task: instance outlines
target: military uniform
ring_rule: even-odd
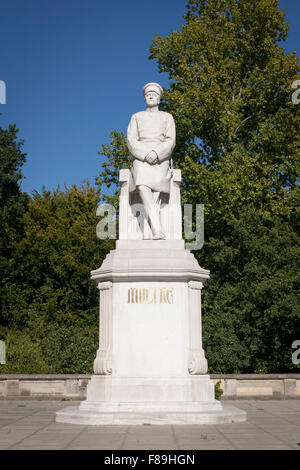
[[[142,111],[132,115],[127,131],[127,146],[133,157],[133,163],[131,171],[132,179],[131,177],[130,191],[135,190],[137,185],[143,185],[147,186],[153,191],[168,193],[170,192],[170,180],[171,176],[169,166],[169,160],[175,145],[176,132],[174,120],[171,114],[161,111],[152,112],[148,111]],[[153,149],[158,156],[158,163],[152,165],[144,160],[145,156]]]

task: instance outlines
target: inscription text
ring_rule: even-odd
[[[149,304],[166,303],[173,304],[173,288],[167,288],[152,287],[148,288],[132,288],[128,289],[128,303],[144,303]]]

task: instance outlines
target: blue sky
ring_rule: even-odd
[[[126,131],[131,114],[145,108],[141,89],[146,82],[155,81],[168,88],[168,75],[158,73],[156,62],[148,60],[150,44],[156,33],[166,35],[172,30],[181,29],[186,0],[104,0],[0,0],[0,79],[6,82],[6,105],[0,104],[0,126],[4,128],[14,122],[20,130],[19,136],[25,140],[24,150],[27,154],[27,161],[23,167],[24,178],[22,189],[30,193],[34,190],[40,191],[43,185],[52,190],[59,186],[78,184],[88,178],[93,185],[95,176],[100,173],[102,157],[97,154],[103,144],[109,143],[109,135],[112,130]],[[284,45],[287,51],[296,50],[299,56],[300,22],[300,2],[296,0],[280,0],[281,9],[286,8],[286,16],[291,26],[289,38]]]

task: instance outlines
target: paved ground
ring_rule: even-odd
[[[0,449],[74,449],[151,450],[188,450],[211,449],[265,449],[300,450],[300,400],[288,400],[268,401],[244,400],[242,401],[226,401],[226,404],[231,404],[247,411],[249,419],[244,423],[215,425],[137,426],[90,426],[55,423],[55,411],[68,406],[79,402],[37,401],[0,401]]]

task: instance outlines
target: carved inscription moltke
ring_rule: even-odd
[[[137,303],[141,304],[144,303],[149,304],[166,303],[173,304],[173,288],[155,287],[148,288],[128,288],[128,303]]]

